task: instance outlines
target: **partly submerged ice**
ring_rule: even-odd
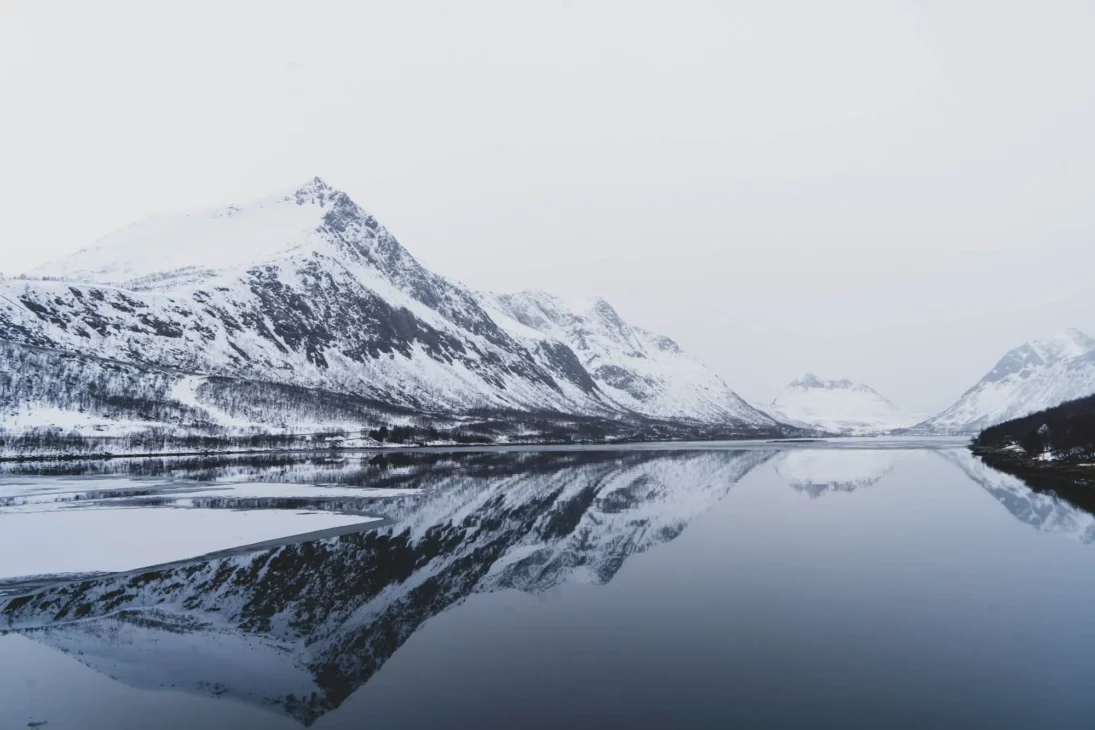
[[[363,525],[381,519],[359,513],[299,506],[299,500],[321,500],[356,498],[375,498],[414,493],[418,490],[366,489],[339,486],[266,482],[236,482],[206,484],[121,478],[79,479],[52,477],[22,477],[0,481],[0,581],[9,582],[36,576],[132,570],[254,544],[354,525]],[[253,500],[292,500],[290,508],[254,508]],[[218,509],[198,508],[207,497],[229,500]],[[242,509],[232,509],[232,500],[247,500]]]
[[[69,509],[26,513],[6,513],[0,509],[0,580],[43,575],[131,570],[294,535],[372,521],[379,518],[323,512],[304,512],[281,510],[226,510],[128,507],[118,508]]]

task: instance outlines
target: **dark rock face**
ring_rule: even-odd
[[[637,397],[642,397],[644,392],[642,387],[643,381],[626,369],[613,365],[606,365],[597,369],[596,374],[598,378],[615,388],[629,393]]]
[[[1044,358],[1028,343],[1006,354],[988,374],[983,378],[983,382],[996,382],[1016,373],[1033,368],[1043,367],[1047,364]]]
[[[538,348],[542,361],[549,366],[553,375],[566,379],[578,386],[587,393],[593,393],[597,387],[593,379],[572,350],[562,343],[547,341],[539,343]]]

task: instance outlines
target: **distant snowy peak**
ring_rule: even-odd
[[[773,400],[769,412],[777,418],[793,425],[800,425],[832,432],[859,435],[884,432],[906,427],[916,423],[919,417],[906,413],[869,386],[845,379],[835,380],[824,380],[809,372],[802,378],[793,381]]]
[[[1028,342],[1007,352],[982,379],[963,394],[959,400],[940,414],[916,426],[916,432],[952,434],[977,433],[985,427],[1095,393],[1095,340],[1074,327],[1052,337]]]
[[[858,384],[848,379],[830,380],[825,380],[812,373],[808,373],[801,378],[793,381],[787,386],[790,389],[811,389],[834,390],[852,390],[871,393],[875,394],[879,398],[886,400],[870,387],[862,384]]]

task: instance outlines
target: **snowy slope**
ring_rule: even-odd
[[[290,193],[256,201],[242,207],[236,206],[153,216],[135,223],[66,258],[46,264],[29,273],[34,278],[52,277],[73,281],[103,283],[129,288],[154,285],[161,289],[166,279],[196,280],[220,270],[273,260],[310,247],[319,248],[323,242],[311,238],[319,223],[326,201],[334,191],[327,191],[319,180]]]
[[[808,374],[801,379],[791,382],[774,400],[768,410],[775,417],[788,423],[806,426],[836,433],[860,435],[884,432],[913,425],[921,418],[905,412],[868,386],[845,380],[823,380],[812,374]]]
[[[734,427],[774,426],[773,422],[747,406],[701,366],[681,355],[673,343],[617,320],[612,325],[639,340],[598,339],[596,379],[566,339],[536,335],[499,311],[498,303],[425,269],[391,234],[347,196],[316,178],[298,189],[241,206],[154,217],[128,227],[67,258],[35,270],[34,278],[0,279],[0,341],[95,357],[186,376],[222,376],[350,394],[418,412],[453,413],[512,410],[608,417],[652,415]],[[204,402],[201,377],[170,385],[168,400],[183,409],[208,411],[206,419],[230,428],[241,425],[215,404]],[[0,427],[13,408],[0,397]],[[652,355],[649,373],[637,361]],[[606,319],[616,314],[602,301]],[[622,375],[611,367],[632,368]]]
[[[622,408],[661,418],[695,419],[708,422],[742,422],[767,427],[776,426],[775,420],[746,403],[715,374],[685,354],[673,340],[626,323],[606,300],[595,298],[569,304],[561,299],[540,291],[526,291],[515,294],[484,295],[485,305],[492,316],[510,335],[529,344],[548,342],[562,343],[575,353],[602,393]]]
[[[915,431],[930,433],[975,433],[988,426],[1057,405],[1063,402],[1095,393],[1095,340],[1076,329],[1070,329],[1051,338],[1029,342],[1006,353],[995,367],[948,409],[917,426]]]

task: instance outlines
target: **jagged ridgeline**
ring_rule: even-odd
[[[296,190],[241,206],[154,217],[130,226],[73,255],[16,279],[0,279],[0,423],[8,445],[38,438],[128,438],[152,432],[151,438],[247,438],[322,433],[376,440],[368,434],[394,432],[422,440],[509,440],[779,435],[786,429],[743,401],[716,375],[683,353],[673,341],[627,323],[605,300],[569,303],[541,292],[501,295],[478,293],[425,269],[378,221],[341,192],[316,179]]]

